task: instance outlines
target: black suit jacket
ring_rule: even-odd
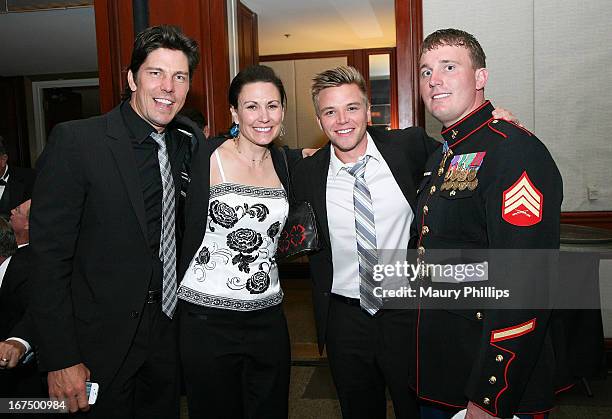
[[[28,341],[31,345],[32,341],[31,332],[24,322],[24,315],[31,292],[30,281],[30,272],[31,262],[30,249],[27,245],[17,249],[16,253],[10,258],[0,289],[0,341],[4,340],[10,337],[18,337]]]
[[[31,254],[29,246],[25,246],[18,249],[10,260],[0,288],[0,340],[4,340],[10,337],[18,337],[23,339],[33,346],[34,342],[31,329],[26,320],[25,314],[31,292],[30,274],[31,270]],[[20,364],[12,370],[0,370],[0,396],[5,397],[13,396],[24,397],[42,397],[47,394],[44,384],[36,368],[36,362],[31,361],[26,364]]]
[[[200,145],[192,160],[191,165],[192,180],[189,186],[185,207],[185,232],[180,259],[178,280],[181,281],[192,259],[202,242],[206,230],[210,192],[210,159],[214,151],[229,138],[216,137],[205,141]],[[301,159],[301,150],[284,148],[287,158],[286,163],[279,147],[271,144],[270,151],[274,168],[285,190],[289,192],[289,174],[288,169]]]
[[[9,174],[9,178],[3,194],[0,200],[0,215],[8,220],[10,215],[10,211],[25,201],[31,198],[34,182],[36,177],[36,173],[33,169],[14,167],[9,164],[8,170]]]
[[[330,294],[333,277],[332,249],[330,242],[330,227],[327,219],[326,196],[327,177],[329,168],[331,146],[329,143],[312,156],[298,163],[293,175],[293,180],[297,200],[309,200],[313,206],[324,244],[322,250],[309,256],[311,276],[313,283],[313,300],[319,347],[321,353],[325,344]],[[439,144],[427,136],[423,129],[414,127],[401,130],[388,131],[373,127],[368,127],[368,132],[388,165],[399,187],[414,213],[416,213],[416,186],[423,176],[423,169],[429,155]],[[389,205],[394,204],[390,200]]]
[[[148,240],[143,197],[131,141],[119,107],[104,115],[85,120],[67,122],[56,126],[39,161],[38,176],[34,191],[30,219],[30,243],[34,259],[32,317],[39,349],[39,362],[42,370],[56,370],[84,362],[91,371],[93,381],[109,380],[118,370],[127,353],[138,326],[154,271],[162,269],[158,255],[152,253]],[[180,195],[183,163],[191,144],[189,136],[173,129],[187,129],[203,140],[199,130],[189,121],[177,117],[168,130],[174,130],[168,149],[178,200]]]

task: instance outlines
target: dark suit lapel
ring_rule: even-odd
[[[389,167],[394,178],[404,196],[414,212],[416,209],[416,189],[411,177],[413,173],[408,166],[409,161],[400,143],[401,140],[392,140],[381,137],[385,134],[372,129],[367,129],[378,149]]]
[[[328,245],[331,249],[330,237],[327,214],[326,198],[327,180],[329,169],[331,146],[329,143],[311,158],[315,159],[312,180],[313,200],[312,204],[314,208],[318,224],[322,234]]]
[[[5,193],[7,193],[7,201],[9,206],[8,210],[9,212],[14,208],[21,204],[21,202],[16,202],[16,198],[17,199],[24,196],[25,189],[25,185],[23,179],[19,177],[15,174],[11,172],[10,165],[9,170],[10,175],[5,189]]]
[[[147,229],[144,205],[144,199],[139,179],[138,171],[134,154],[131,145],[129,135],[124,126],[123,118],[121,116],[119,106],[108,114],[108,118],[107,143],[115,159],[131,203],[133,207],[138,220],[145,240],[148,240]]]

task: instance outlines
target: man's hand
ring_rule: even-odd
[[[8,340],[0,342],[0,369],[10,369],[15,367],[26,352],[26,347],[21,343],[17,341],[13,340]]]
[[[473,403],[469,401],[467,408],[465,419],[495,419],[496,417],[489,414],[483,410]]]
[[[520,122],[516,116],[510,111],[503,108],[498,107],[497,109],[496,107],[492,113],[492,116],[497,119],[500,119],[508,121],[513,123],[519,126],[524,128],[524,127]]]
[[[86,387],[85,383],[90,377],[90,372],[84,364],[82,363],[63,369],[48,372],[48,379],[49,394],[50,398],[67,400],[68,404],[68,408],[71,413],[77,412],[78,410],[85,411],[89,410],[88,398],[86,394]]]

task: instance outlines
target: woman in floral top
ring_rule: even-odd
[[[281,150],[271,144],[280,135],[287,96],[281,81],[269,67],[257,65],[241,71],[232,81],[229,93],[230,109],[234,123],[230,137],[218,137],[201,144],[192,162],[192,180],[187,194],[185,230],[179,273],[180,325],[180,341],[190,418],[286,418],[288,413],[288,395],[290,360],[289,336],[282,306],[283,293],[279,283],[275,254],[280,234],[288,213],[287,191],[289,174]],[[290,165],[302,156],[298,150],[286,150]]]

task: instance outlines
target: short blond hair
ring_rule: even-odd
[[[353,84],[357,86],[362,94],[366,105],[369,105],[366,83],[364,78],[360,72],[355,68],[351,66],[342,66],[324,71],[315,75],[312,80],[311,91],[312,100],[317,114],[319,113],[319,103],[318,101],[320,92],[326,88],[335,87],[348,84]]]

